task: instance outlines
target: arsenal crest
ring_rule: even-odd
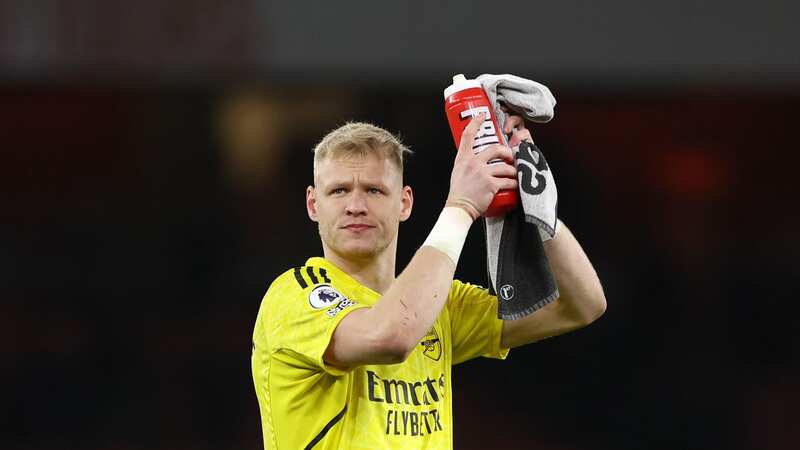
[[[440,339],[434,326],[431,329],[422,340],[420,344],[423,348],[423,355],[437,362],[440,359],[442,352]]]

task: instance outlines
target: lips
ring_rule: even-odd
[[[364,224],[350,224],[342,227],[342,228],[347,229],[353,231],[361,231],[366,230],[375,227],[370,225]]]

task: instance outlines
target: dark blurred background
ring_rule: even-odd
[[[454,150],[441,103],[452,74],[511,73],[548,84],[558,100],[554,121],[531,129],[557,175],[560,215],[579,238],[603,281],[609,305],[605,317],[584,330],[512,351],[508,361],[475,360],[454,370],[457,449],[800,449],[797,301],[800,250],[797,177],[800,94],[800,6],[790,1],[550,2],[341,2],[95,1],[0,1],[0,449],[261,449],[260,416],[249,369],[252,328],[262,295],[274,277],[322,250],[304,208],[304,189],[311,181],[311,147],[329,130],[347,120],[368,120],[397,133],[416,151],[405,175],[417,194],[414,215],[401,228],[398,269],[404,266],[429,230],[446,195]],[[458,271],[459,278],[485,284],[485,263],[480,228],[474,228]]]

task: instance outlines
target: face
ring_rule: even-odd
[[[389,159],[373,154],[362,156],[328,157],[318,162],[314,186],[308,186],[306,198],[309,217],[319,224],[319,231],[326,253],[330,251],[344,259],[361,260],[374,258],[387,251],[395,251],[399,224],[410,216],[413,199],[410,187],[402,185],[402,177],[399,169]]]

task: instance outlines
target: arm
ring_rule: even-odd
[[[532,314],[521,319],[512,321],[504,321],[501,340],[501,348],[513,348],[584,327],[602,315],[606,308],[606,301],[601,284],[591,263],[578,242],[566,226],[561,222],[554,238],[544,242],[544,249],[559,288],[559,298]],[[509,146],[514,147],[524,140],[533,141],[530,131],[526,127],[521,116],[510,115],[505,122],[504,132],[511,135]]]
[[[340,368],[354,367],[369,364],[394,364],[404,361],[419,341],[431,327],[446,301],[455,270],[455,264],[446,254],[430,246],[423,246],[416,253],[405,269],[373,307],[356,310],[343,319],[334,332],[323,358],[327,363]]]
[[[489,160],[498,158],[514,161],[510,149],[495,145],[476,155],[472,151],[472,144],[484,116],[480,115],[471,121],[465,130],[454,163],[447,204],[425,243],[416,253],[408,265],[373,307],[353,311],[339,323],[324,356],[326,363],[339,367],[352,367],[368,364],[391,364],[404,361],[422,338],[431,328],[447,299],[458,258],[470,225],[488,206],[497,190],[516,188],[515,169],[509,164],[486,164]]]
[[[504,321],[501,342],[502,348],[513,348],[584,327],[602,315],[606,308],[606,301],[601,284],[591,263],[578,242],[567,227],[561,223],[554,238],[544,243],[544,247],[559,288],[560,297],[535,313],[515,321]]]

